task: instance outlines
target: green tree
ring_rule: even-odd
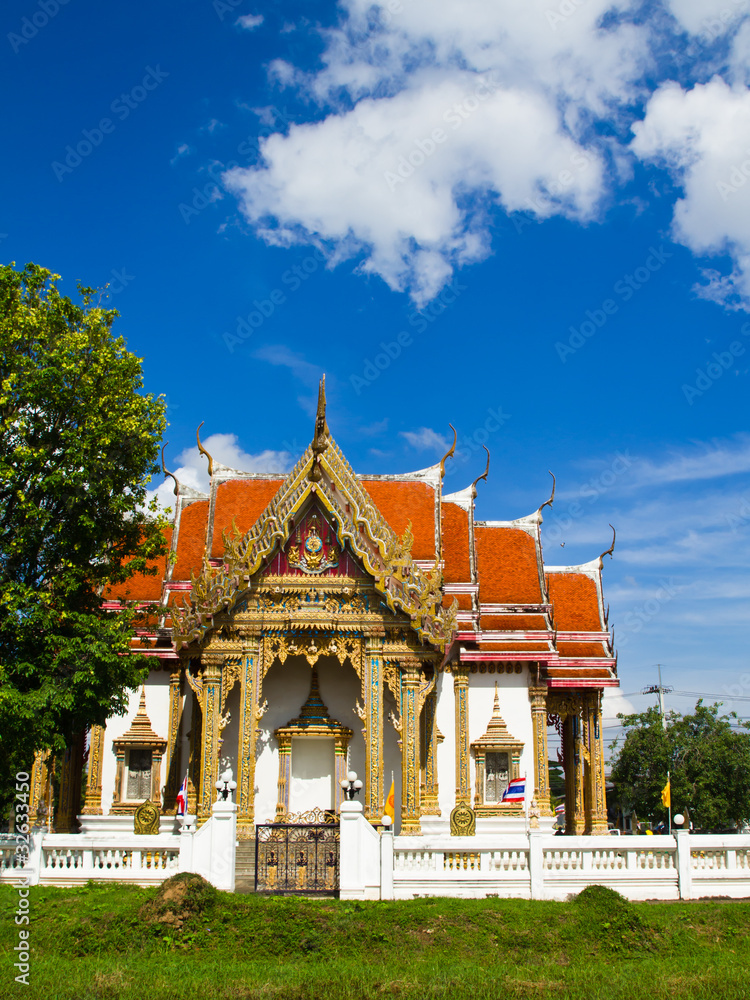
[[[148,562],[164,552],[163,526],[153,507],[146,509],[146,484],[157,469],[158,446],[165,426],[164,401],[142,393],[141,363],[111,331],[117,312],[98,307],[93,289],[79,288],[81,305],[58,293],[59,276],[31,263],[19,272],[11,264],[0,268],[0,802],[6,796],[17,769],[29,770],[34,750],[48,748],[58,754],[87,724],[103,724],[108,716],[125,708],[128,690],[138,686],[148,661],[127,655],[136,612],[106,613],[102,605],[107,586],[149,569]]]
[[[666,822],[668,811],[662,803],[661,794],[670,771],[672,811],[687,814],[697,830],[714,831],[738,826],[750,818],[750,733],[741,731],[750,725],[738,723],[736,712],[719,715],[720,704],[705,705],[699,700],[693,713],[685,716],[672,711],[665,716],[666,726],[656,708],[632,715],[619,715],[626,730],[623,741],[613,743],[612,778],[618,795],[623,804],[635,809],[638,815]]]

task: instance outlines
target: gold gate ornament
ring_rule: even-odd
[[[450,832],[451,836],[471,836],[475,835],[476,823],[476,815],[473,809],[467,803],[459,802],[452,811],[450,817]]]

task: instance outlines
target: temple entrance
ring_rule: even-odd
[[[333,809],[336,805],[334,785],[335,775],[334,738],[293,737],[291,743],[291,783],[289,791],[289,809],[291,814],[305,813],[311,810],[318,809],[325,811]]]
[[[339,853],[340,831],[339,823],[331,812],[325,813],[318,808],[297,817],[298,822],[266,824],[256,826],[255,877],[255,889],[257,893],[296,895],[326,895],[337,896],[339,891]]]

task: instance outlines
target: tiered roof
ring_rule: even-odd
[[[413,536],[410,560],[427,573],[437,562],[442,569],[443,608],[457,604],[457,628],[444,656],[471,662],[527,662],[539,665],[539,673],[552,687],[617,686],[616,662],[602,597],[602,556],[581,566],[544,566],[541,541],[542,507],[528,516],[509,521],[477,521],[474,516],[477,481],[456,494],[443,494],[444,461],[414,473],[374,476],[352,475],[395,536],[402,538],[409,528]],[[223,532],[235,525],[242,537],[274,514],[278,501],[304,463],[310,448],[289,475],[248,473],[227,468],[209,459],[210,485],[208,493],[201,493],[175,481],[175,503],[169,555],[158,567],[159,576],[135,578],[108,593],[113,609],[118,601],[159,602],[167,606],[189,600],[194,579],[207,572],[206,561],[219,572],[224,560]],[[163,630],[154,629],[152,635],[139,636],[135,644],[167,659],[176,656]]]

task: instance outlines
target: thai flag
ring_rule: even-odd
[[[555,813],[557,816],[564,815],[565,813],[565,804],[560,804],[562,805],[558,805],[555,809]]]
[[[187,810],[187,800],[188,796],[187,787],[187,772],[177,796],[177,815],[181,816],[186,814]]]
[[[502,802],[520,802],[524,801],[525,795],[525,777],[512,779],[509,783],[502,797]]]

